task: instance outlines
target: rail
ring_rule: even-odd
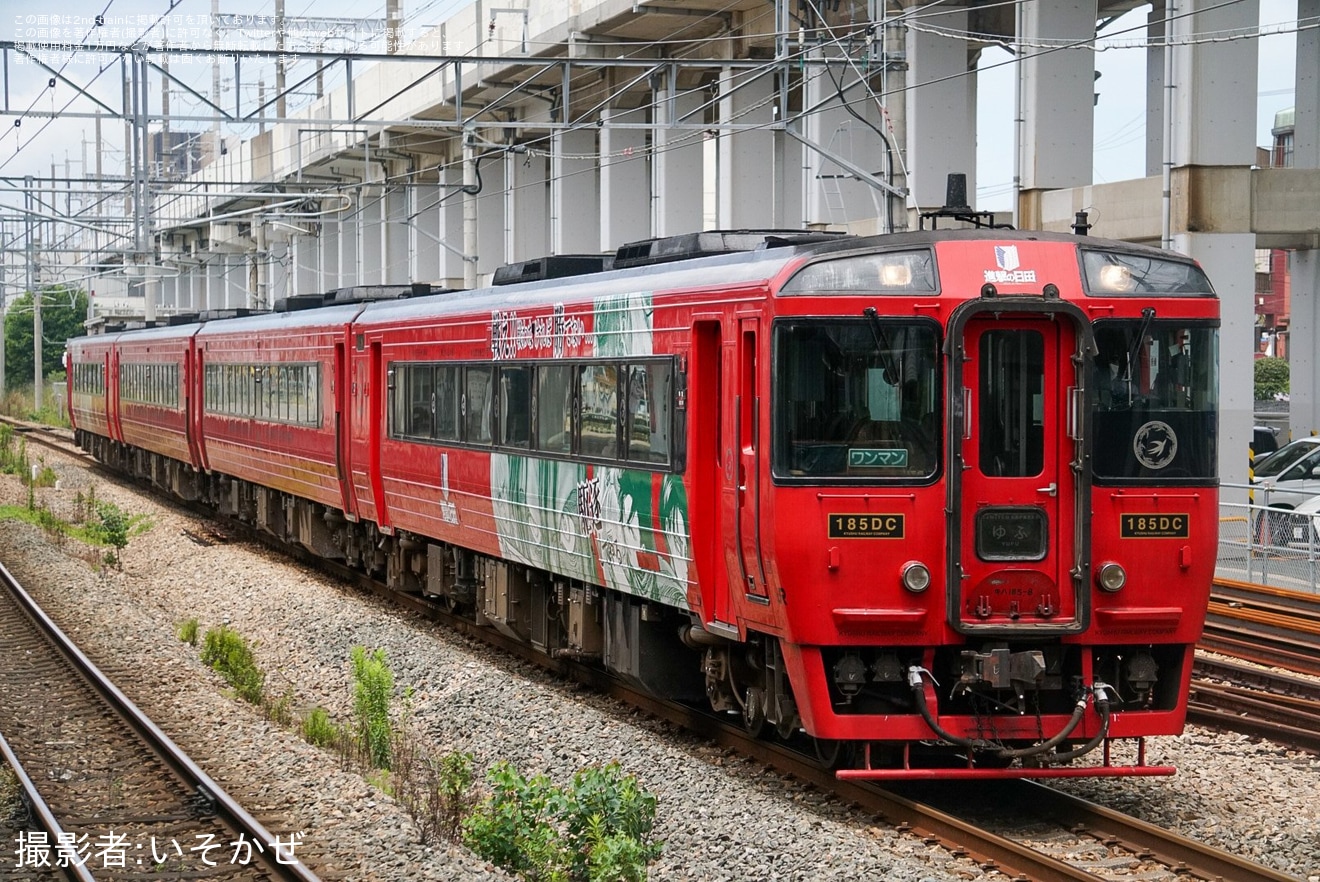
[[[186,754],[120,690],[107,678],[43,611],[4,566],[0,563],[0,587],[41,631],[46,638],[100,697],[175,774],[206,801],[213,814],[232,829],[245,835],[249,840],[267,844],[274,853],[271,860],[263,860],[266,871],[285,882],[319,882],[318,877],[301,863],[291,851],[229,795]],[[47,830],[54,836],[58,831],[47,826]]]

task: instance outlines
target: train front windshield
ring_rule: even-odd
[[[802,319],[778,322],[775,330],[774,447],[775,474],[781,478],[828,479],[872,481],[878,479],[924,480],[933,477],[939,469],[940,406],[938,328],[934,323],[922,321]]]
[[[1095,439],[1093,450],[1094,479],[1099,483],[1176,480],[1209,481],[1217,476],[1216,438],[1218,335],[1217,328],[1166,321],[1099,321],[1095,327],[1098,352],[1093,362],[1095,383],[1093,412]]]

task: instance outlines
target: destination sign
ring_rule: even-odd
[[[850,448],[848,452],[848,464],[850,468],[902,468],[908,466],[908,449],[892,448]]]

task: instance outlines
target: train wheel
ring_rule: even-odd
[[[837,768],[843,755],[845,742],[841,740],[816,738],[812,737],[812,741],[817,759],[822,767],[829,769]]]
[[[767,722],[764,690],[759,687],[753,686],[747,689],[744,698],[744,728],[753,737],[760,738]]]

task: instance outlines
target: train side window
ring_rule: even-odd
[[[435,437],[440,440],[451,441],[458,441],[460,436],[459,430],[460,394],[460,368],[454,365],[438,365],[435,371]]]
[[[531,401],[531,367],[503,365],[499,369],[499,420],[500,444],[507,446],[527,449],[530,445]]]
[[[278,418],[277,402],[274,400],[278,390],[275,374],[277,368],[272,365],[260,365],[253,368],[253,382],[252,415],[260,419],[274,420]]]
[[[464,417],[464,440],[472,444],[489,445],[492,441],[492,367],[485,365],[471,365],[466,368],[465,377],[463,409]]]
[[[295,423],[306,423],[306,416],[304,408],[305,365],[290,365],[287,367],[289,384],[286,392],[288,403],[289,419]]]
[[[566,454],[571,453],[574,369],[571,365],[556,364],[545,364],[537,368],[537,449],[545,452]]]
[[[668,361],[634,365],[629,368],[627,393],[628,407],[626,417],[627,457],[630,461],[662,465],[668,463],[670,454],[669,427],[671,422],[672,388],[672,369]]]
[[[580,432],[579,453],[585,456],[618,459],[619,387],[617,366],[612,364],[589,364],[580,367]]]
[[[307,419],[309,423],[318,427],[322,425],[320,364],[313,364],[308,366],[308,373],[306,389]]]
[[[411,437],[429,439],[434,436],[434,407],[435,367],[428,365],[411,365],[408,375],[405,403],[406,409],[406,434]]]

